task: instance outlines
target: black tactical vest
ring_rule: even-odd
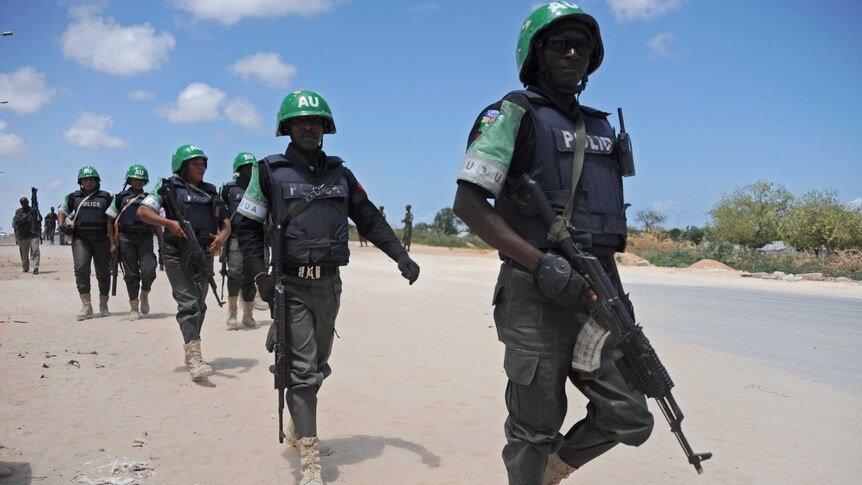
[[[230,181],[225,184],[222,190],[221,198],[226,201],[228,215],[231,219],[231,223],[234,224],[235,222],[234,216],[241,201],[246,189],[241,186],[235,181]],[[236,231],[232,231],[230,237],[236,239],[237,235]]]
[[[343,173],[331,187],[325,187],[317,197],[285,227],[283,249],[284,264],[290,266],[312,265],[333,266],[346,265],[349,260],[348,237],[348,203],[349,189],[347,175]],[[279,204],[278,211],[283,215],[287,214],[296,203],[313,190],[322,185],[321,179],[314,176],[308,168],[286,158],[282,155],[272,155],[261,161],[267,163],[272,171],[272,184],[280,184],[283,196],[281,200],[270,201],[271,204]],[[326,157],[327,171],[334,169],[344,162],[338,157]]]
[[[583,167],[576,192],[572,223],[582,241],[591,241],[591,251],[598,256],[610,255],[625,248],[627,229],[621,172],[614,153],[615,133],[606,118],[608,114],[585,106],[580,106],[586,132],[586,150]],[[572,172],[575,147],[576,120],[565,115],[543,96],[530,91],[516,91],[506,96],[521,95],[529,100],[529,112],[535,128],[535,156],[530,175],[542,188],[556,213],[562,214],[571,195]],[[525,215],[502,195],[495,200],[495,209],[516,232],[533,245],[541,249],[553,248],[554,244],[547,240],[548,227],[537,217]]]
[[[75,217],[75,236],[84,236],[93,239],[107,238],[107,216],[105,213],[113,199],[112,195],[106,191],[98,190],[91,197],[87,198],[87,194],[82,190],[78,190],[68,195],[67,204],[71,213],[78,213]]]
[[[119,232],[131,236],[140,236],[153,235],[151,226],[143,222],[137,215],[137,210],[140,206],[143,198],[147,196],[145,192],[133,202],[129,203],[129,207],[125,207],[128,201],[138,196],[131,189],[127,189],[116,195],[116,211],[122,211],[119,215]]]
[[[170,180],[175,188],[177,209],[192,226],[201,245],[206,246],[211,242],[211,234],[217,234],[219,221],[216,217],[216,199],[219,193],[214,185],[202,181],[196,188],[189,188],[183,179],[173,175]],[[165,232],[165,241],[177,246],[181,239],[169,231]]]

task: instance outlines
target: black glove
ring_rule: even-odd
[[[555,304],[561,306],[567,306],[578,302],[585,301],[583,298],[588,286],[586,282],[571,266],[567,260],[552,253],[546,253],[540,260],[534,272],[534,279],[540,291]]]
[[[60,232],[65,235],[70,236],[73,234],[74,226],[64,224],[60,226],[59,231]]]
[[[404,278],[408,280],[411,286],[418,278],[420,271],[420,267],[405,253],[397,259],[398,268]]]
[[[263,273],[255,277],[254,281],[261,299],[266,302],[272,307],[274,298],[274,281],[272,275],[265,273]]]
[[[277,338],[277,326],[273,323],[270,327],[267,334],[265,346],[267,351],[271,353],[274,351],[275,346]]]

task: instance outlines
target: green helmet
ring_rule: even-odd
[[[235,158],[233,162],[233,171],[237,172],[240,167],[251,164],[256,163],[257,161],[256,157],[252,154],[248,152],[240,152]]]
[[[126,179],[137,179],[144,180],[147,184],[149,180],[147,169],[143,165],[135,164],[130,166],[126,174]]]
[[[172,157],[172,172],[178,174],[184,162],[190,159],[198,157],[204,158],[205,163],[209,158],[204,154],[203,150],[195,145],[188,144],[178,147]]]
[[[79,184],[80,184],[81,179],[86,178],[96,178],[96,180],[100,182],[100,177],[97,170],[93,167],[88,165],[83,167],[79,170],[77,179]]]
[[[535,9],[522,25],[518,41],[516,53],[516,59],[521,82],[526,86],[530,81],[527,72],[530,67],[533,56],[533,42],[550,26],[564,19],[571,21],[586,23],[592,31],[596,41],[596,47],[587,70],[587,75],[591,74],[597,70],[602,63],[604,51],[598,24],[595,19],[574,3],[570,2],[552,2]]]
[[[283,100],[277,116],[276,136],[281,136],[289,134],[286,128],[282,129],[284,121],[294,117],[309,116],[318,116],[324,118],[324,134],[332,134],[336,133],[335,123],[329,106],[325,99],[318,93],[310,90],[297,90],[287,95]]]

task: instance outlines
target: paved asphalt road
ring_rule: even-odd
[[[767,364],[821,383],[832,385],[862,396],[862,303],[857,299],[790,294],[738,288],[692,287],[632,283],[627,285],[636,309],[638,319],[644,326],[646,334],[684,341],[754,358]]]

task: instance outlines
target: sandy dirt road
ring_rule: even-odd
[[[182,341],[174,316],[175,308],[164,273],[159,273],[152,296],[152,314],[137,322],[126,321],[127,301],[122,295],[110,300],[111,316],[77,323],[73,318],[80,305],[75,290],[69,246],[42,246],[42,275],[21,274],[15,247],[0,247],[0,467],[18,474],[0,483],[86,483],[111,476],[110,464],[120,457],[148,462],[154,473],[141,483],[220,484],[292,483],[298,478],[298,451],[277,443],[276,396],[268,369],[271,357],[262,346],[267,329],[225,331],[225,312],[212,300],[203,333],[203,351],[216,373],[205,383],[192,383],[183,364]],[[355,484],[503,484],[506,480],[502,460],[505,375],[502,368],[503,347],[496,339],[489,303],[498,265],[495,255],[415,246],[413,253],[423,272],[412,288],[399,276],[395,264],[373,248],[353,248],[352,264],[342,272],[344,291],[332,360],[333,374],[320,390],[319,433],[334,454],[323,458],[323,478],[329,482]],[[695,484],[857,484],[862,471],[858,450],[862,444],[862,396],[783,369],[764,360],[675,338],[654,336],[647,331],[677,385],[674,394],[687,416],[683,427],[695,450],[715,453],[698,478],[659,413],[652,438],[640,448],[618,447],[573,475],[570,483]],[[774,295],[835,296],[862,304],[862,287],[843,284],[744,280],[732,274],[653,268],[622,268],[624,279],[634,287],[749,289]],[[568,426],[583,416],[584,399],[570,386]],[[673,308],[653,302],[639,317],[654,319]],[[717,322],[736,318],[732,304],[726,306]],[[269,324],[264,311],[255,316]]]

